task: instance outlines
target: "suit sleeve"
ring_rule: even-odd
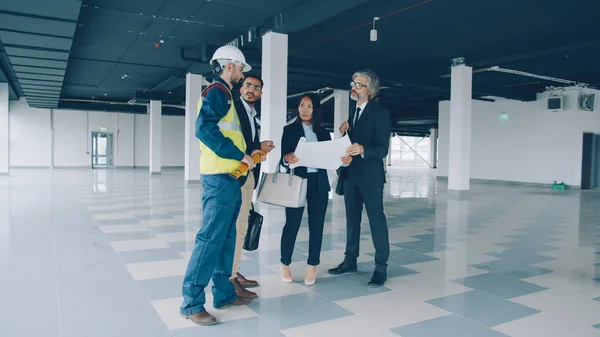
[[[381,109],[380,114],[382,115],[376,119],[375,125],[375,129],[374,144],[363,145],[364,149],[364,159],[367,160],[383,159],[388,155],[391,130],[391,118],[388,111],[385,109]]]
[[[291,138],[292,138],[290,133],[289,128],[284,128],[282,137],[281,146],[281,165],[285,167],[289,167],[289,163],[288,163],[284,160],[284,156],[289,153],[293,152],[295,150],[294,145]]]
[[[218,124],[221,119],[227,114],[229,107],[226,93],[214,87],[213,89],[208,91],[205,98],[195,123],[196,131],[196,137],[210,149],[217,154],[221,158],[237,160],[241,161],[245,154],[237,148],[231,139],[224,136],[220,131]]]

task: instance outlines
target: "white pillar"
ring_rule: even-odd
[[[437,145],[438,137],[438,130],[434,128],[433,128],[431,129],[430,130],[430,137],[429,162],[430,164],[433,169],[437,168],[437,153],[438,149]]]
[[[451,79],[451,99],[449,137],[449,166],[448,189],[454,191],[468,191],[470,188],[470,162],[471,140],[471,123],[472,101],[472,68],[464,65],[460,65],[452,68]]]
[[[0,83],[0,175],[9,175],[9,88],[7,83]]]
[[[0,265],[7,262],[9,257],[10,248],[11,212],[11,200],[10,195],[11,189],[10,182],[0,188]]]
[[[263,35],[262,52],[262,77],[264,81],[264,91],[261,100],[261,140],[270,140],[274,141],[276,146],[280,149],[283,130],[286,123],[287,100],[288,58],[288,36],[284,34],[270,32]],[[269,153],[266,161],[261,165],[263,172],[274,172],[280,159],[280,150],[277,149]]]
[[[153,175],[160,175],[162,167],[161,153],[162,151],[161,147],[162,139],[162,106],[161,101],[150,101],[149,110],[150,108],[150,156],[149,154],[150,174]]]
[[[199,164],[200,158],[200,151],[198,139],[196,137],[195,122],[198,114],[197,107],[198,102],[201,95],[202,88],[203,76],[189,73],[186,76],[186,97],[185,120],[185,172],[184,177],[186,183],[200,183],[200,168]]]
[[[335,135],[335,139],[341,138],[341,135],[339,131],[339,126],[344,122],[348,121],[349,116],[350,102],[350,92],[347,90],[334,90],[334,123],[333,127]]]

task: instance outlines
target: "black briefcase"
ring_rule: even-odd
[[[249,251],[253,251],[257,249],[259,245],[261,229],[262,229],[263,216],[258,213],[254,211],[254,206],[252,203],[252,207],[249,214],[248,225],[248,230],[244,242],[243,249]]]
[[[336,170],[337,172],[338,178],[335,190],[335,193],[339,195],[344,195],[344,180],[346,177],[347,172],[346,171],[345,167],[341,167]]]

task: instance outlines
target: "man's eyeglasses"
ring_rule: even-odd
[[[253,85],[249,83],[245,83],[247,84],[244,84],[244,87],[248,89],[254,89],[254,91],[256,91],[260,92],[262,89],[261,87],[257,85]]]
[[[350,81],[350,86],[353,87],[357,87],[355,88],[359,90],[363,87],[366,87],[366,85],[352,81],[351,83]]]

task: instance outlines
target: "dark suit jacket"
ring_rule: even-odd
[[[305,137],[304,128],[300,122],[295,122],[284,127],[281,145],[281,165],[285,167],[283,157],[287,154],[295,151],[299,140],[301,137]],[[323,169],[318,169],[318,184],[318,188],[319,192],[329,192],[331,187],[330,186],[327,171]],[[317,136],[318,141],[326,141],[331,140],[331,136],[328,131],[321,127],[314,127],[313,130]],[[294,170],[294,174],[304,178],[308,177],[307,167],[298,166]]]
[[[382,160],[388,155],[391,130],[391,118],[388,111],[375,101],[369,101],[356,124],[353,123],[356,107],[353,107],[349,115],[349,120],[350,128],[348,133],[352,143],[358,143],[364,147],[364,158],[360,155],[354,156],[352,162],[346,169],[346,175],[348,182],[357,186],[378,186],[386,183],[384,168]]]
[[[251,122],[245,107],[240,98],[239,98],[234,101],[235,106],[240,122],[247,147],[246,150],[246,154],[250,155],[255,150],[260,149],[259,129],[254,118]],[[254,168],[252,172],[255,182],[255,189],[258,185],[258,181],[260,173],[261,164],[257,164]],[[252,137],[252,131],[250,123],[254,123],[256,132],[254,139]],[[239,178],[241,186],[243,185],[248,177],[248,176]]]

